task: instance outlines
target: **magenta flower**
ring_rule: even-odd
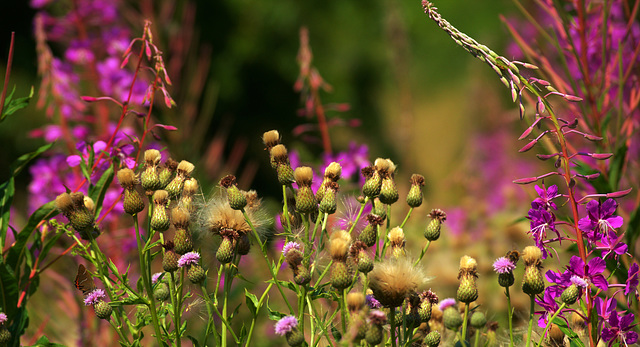
[[[516,266],[512,261],[505,257],[499,257],[493,264],[494,271],[499,274],[504,274],[512,272],[516,267]]]
[[[298,323],[298,320],[293,316],[285,316],[278,321],[275,326],[275,333],[281,336],[283,336],[297,327]]]
[[[558,193],[558,189],[557,185],[553,185],[545,189],[544,183],[541,188],[537,185],[534,187],[539,196],[539,197],[534,199],[532,203],[532,209],[538,209],[542,208],[548,211],[551,207],[553,210],[557,210],[557,206],[552,200],[556,198],[562,196]]]
[[[586,206],[586,208],[589,216],[579,219],[579,228],[586,233],[589,240],[594,240],[597,233],[606,233],[622,226],[623,224],[623,218],[619,216],[613,216],[617,207],[617,203],[611,197],[601,204],[595,200],[590,201]]]
[[[366,304],[372,309],[377,309],[382,308],[382,306],[380,302],[374,297],[373,296],[368,294],[365,298]]]
[[[624,293],[626,295],[633,293],[636,297],[638,294],[638,287],[639,281],[638,277],[640,270],[640,268],[638,264],[634,262],[630,267],[628,271],[628,279],[627,277]]]
[[[1,325],[8,321],[8,318],[6,314],[2,312],[0,312],[0,325]]]
[[[543,259],[546,259],[548,255],[544,242],[546,238],[548,230],[555,232],[559,239],[561,237],[555,227],[555,215],[544,209],[532,209],[529,210],[527,218],[530,219],[530,233],[536,245],[543,253]]]
[[[153,274],[151,280],[152,280],[152,284],[156,284],[157,283],[159,278],[163,275],[163,272],[160,272]]]
[[[448,298],[442,300],[439,305],[439,309],[442,311],[444,311],[447,307],[452,306],[456,304],[456,300],[453,298]]]
[[[200,257],[199,253],[195,252],[188,252],[180,257],[178,261],[178,265],[180,268],[193,265],[197,265],[200,259]]]
[[[617,311],[614,310],[611,315],[608,321],[609,325],[609,328],[603,328],[601,336],[604,342],[608,342],[608,346],[611,346],[619,339],[625,346],[633,344],[638,340],[638,334],[630,330],[637,324],[631,324],[634,320],[634,314],[630,313],[620,318]]]
[[[300,251],[301,247],[301,245],[300,244],[296,242],[290,241],[285,244],[282,250],[283,255],[286,256],[288,252],[294,249]]]
[[[596,297],[594,300],[594,308],[596,308],[598,314],[603,321],[609,320],[611,313],[616,309],[617,301],[613,298],[609,298],[605,297],[603,300],[601,297]]]
[[[596,287],[605,291],[608,289],[608,283],[606,279],[602,274],[606,269],[606,262],[601,258],[596,257],[591,259],[586,266],[580,257],[576,256],[572,256],[570,260],[570,265],[568,268],[569,272],[582,278],[593,284]]]
[[[535,314],[539,314],[538,325],[541,328],[545,328],[549,322],[548,321],[555,313],[559,308],[559,306],[554,297],[551,291],[545,290],[544,294],[542,299],[536,298],[535,300],[538,305],[544,310],[542,311],[536,311]]]
[[[628,249],[628,245],[620,241],[624,238],[624,234],[619,236],[612,230],[605,233],[601,236],[600,241],[595,241],[595,248],[602,251],[601,256],[603,259],[607,259],[608,257],[612,257],[616,259],[621,255],[626,253]]]
[[[105,294],[104,290],[100,289],[95,289],[87,295],[84,301],[85,306],[95,305],[96,304],[100,301],[105,298]]]

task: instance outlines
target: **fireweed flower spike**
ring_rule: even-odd
[[[288,344],[293,347],[302,345],[304,342],[304,333],[297,329],[298,324],[298,320],[293,316],[285,316],[278,321],[275,326],[275,333],[281,336],[285,336]]]
[[[549,209],[557,210],[557,206],[552,200],[562,195],[558,193],[558,189],[557,185],[553,185],[547,188],[543,183],[542,187],[535,185],[535,189],[539,196],[539,197],[534,199],[532,203],[532,209],[540,209],[551,210]]]
[[[143,210],[145,206],[143,201],[140,195],[136,189],[137,181],[134,172],[130,169],[126,168],[118,171],[117,176],[118,180],[120,184],[124,189],[124,199],[123,206],[126,213],[131,215],[135,215]]]
[[[542,252],[542,259],[546,259],[548,255],[548,252],[546,248],[545,242],[547,234],[547,230],[553,231],[560,239],[560,235],[555,226],[555,221],[556,217],[553,213],[541,208],[537,209],[533,208],[529,210],[527,218],[530,219],[530,233],[536,245]]]
[[[619,216],[613,216],[617,207],[617,203],[613,199],[609,198],[601,204],[598,201],[594,200],[589,201],[586,206],[588,216],[579,220],[579,228],[586,233],[585,234],[588,239],[593,242],[599,238],[597,235],[600,233],[605,234],[610,231],[618,228],[623,225],[623,218]]]

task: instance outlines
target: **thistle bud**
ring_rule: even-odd
[[[454,306],[449,306],[444,310],[443,315],[443,322],[446,328],[451,330],[456,331],[462,326],[463,320],[458,309]]]
[[[529,295],[534,295],[542,293],[544,289],[544,283],[541,271],[542,267],[541,256],[542,258],[542,252],[537,246],[528,246],[523,250],[522,258],[525,264],[525,270],[523,282],[523,292]]]
[[[150,222],[151,227],[156,231],[163,232],[167,230],[170,226],[170,222],[168,214],[166,208],[168,201],[168,193],[163,190],[156,190],[152,197],[154,205],[152,216]]]
[[[323,181],[321,185],[318,189],[316,193],[316,199],[319,204],[322,200],[327,189],[332,182],[335,183],[339,180],[342,172],[342,168],[340,164],[336,162],[331,162],[325,170]]]
[[[168,241],[162,246],[165,250],[162,261],[163,270],[166,272],[172,272],[176,271],[179,267],[178,265],[178,261],[180,257],[174,250],[174,245],[172,241]]]
[[[241,235],[237,241],[237,243],[236,250],[239,255],[246,255],[250,252],[251,243],[249,239],[249,236],[245,233]]]
[[[421,322],[427,322],[431,319],[433,306],[435,304],[438,302],[438,296],[430,290],[424,292],[419,295],[421,300],[418,309],[418,314],[420,318]]]
[[[100,301],[94,305],[94,310],[98,318],[106,320],[109,320],[112,313],[112,309],[110,305],[102,300]]]
[[[369,247],[375,245],[377,241],[377,228],[383,224],[383,219],[375,215],[371,214],[367,216],[368,225],[362,230],[358,238],[358,239],[363,242]]]
[[[465,255],[465,256],[461,258],[458,279],[461,280],[457,293],[457,300],[464,303],[469,303],[475,301],[478,297],[478,290],[476,282],[477,274],[477,263],[475,259]]]
[[[477,329],[481,329],[486,325],[487,321],[486,317],[484,313],[479,311],[475,311],[471,316],[470,321],[471,326]]]
[[[175,208],[172,212],[172,220],[176,229],[173,242],[175,252],[182,255],[193,250],[193,243],[191,234],[188,229],[189,225],[189,215],[187,211],[183,209],[179,208]]]
[[[310,282],[311,278],[311,274],[309,268],[305,266],[305,265],[301,263],[295,268],[294,273],[294,282],[299,285],[304,285]]]
[[[117,176],[119,182],[121,186],[125,189],[124,194],[124,200],[123,204],[124,210],[127,214],[134,215],[140,212],[144,209],[144,203],[140,195],[135,188],[136,183],[135,173],[130,169],[126,168],[118,171]]]
[[[369,319],[371,323],[365,335],[365,339],[369,344],[373,345],[377,345],[381,343],[383,338],[383,326],[387,321],[387,317],[385,313],[381,311],[377,310],[372,310],[369,315]]]
[[[159,170],[159,174],[160,185],[158,189],[163,189],[173,180],[178,164],[174,159],[168,158],[165,163],[163,168]]]
[[[331,284],[336,290],[341,291],[346,288],[350,286],[352,282],[352,275],[349,270],[345,262],[341,262],[337,261],[332,264],[331,275]]]
[[[180,199],[179,205],[186,210],[190,212],[195,212],[195,207],[193,201],[194,197],[197,192],[199,187],[198,182],[195,178],[192,177],[185,180],[183,186],[182,193]]]
[[[427,347],[435,347],[439,346],[441,340],[441,336],[439,332],[437,331],[432,331],[425,337],[424,341],[424,345]]]
[[[182,192],[185,180],[189,178],[195,168],[193,164],[187,161],[183,160],[177,165],[176,175],[173,179],[165,188],[165,189],[169,194],[170,199],[176,199]]]
[[[311,213],[317,209],[317,203],[311,187],[313,176],[313,170],[309,167],[298,167],[294,172],[294,177],[298,185],[298,189],[296,192],[296,210],[302,213]]]
[[[336,197],[336,193],[339,187],[338,183],[334,182],[329,182],[326,187],[323,197],[319,205],[319,211],[322,213],[332,214],[336,212],[337,208]]]
[[[371,213],[379,217],[384,221],[387,217],[387,213],[385,205],[383,205],[379,199],[380,198],[375,198],[374,201],[374,205]]]
[[[141,184],[142,188],[149,192],[154,191],[161,188],[162,183],[159,176],[158,169],[158,165],[161,159],[160,151],[154,149],[150,149],[145,151],[144,156],[145,168],[141,175]]]
[[[380,201],[384,204],[389,205],[393,204],[399,199],[399,195],[398,190],[393,177],[396,167],[394,163],[391,160],[378,158],[375,163],[375,165],[382,179],[381,184],[381,188],[379,196]]]
[[[362,169],[362,173],[365,179],[365,182],[362,189],[363,195],[372,199],[376,197],[380,194],[382,184],[382,180],[379,173],[371,166]]]
[[[220,185],[227,190],[227,195],[229,204],[232,209],[237,210],[242,210],[247,204],[246,196],[240,191],[237,187],[236,177],[232,175],[227,175],[220,181]]]
[[[224,237],[216,253],[216,257],[218,261],[223,264],[229,263],[233,260],[235,253],[235,246],[236,246],[235,242],[232,238],[228,237]]]
[[[193,264],[195,265],[190,265],[188,270],[187,272],[187,276],[191,282],[195,284],[199,284],[203,282],[206,278],[206,271],[198,264]]]
[[[167,301],[165,300],[169,299],[170,293],[168,286],[164,283],[157,284],[153,292],[154,296],[155,299],[162,302],[163,301]]]
[[[85,203],[85,199],[84,194],[80,192],[70,194],[64,193],[58,196],[55,201],[56,208],[68,219],[71,225],[80,235],[84,240],[89,240],[98,236],[100,231],[95,226],[95,220],[93,215],[87,207]]]
[[[425,182],[424,176],[417,174],[413,174],[410,179],[411,185],[410,191],[407,196],[407,203],[410,207],[414,208],[418,207],[422,204],[423,200],[423,191],[422,187],[424,186]]]
[[[424,233],[424,237],[429,241],[433,241],[437,240],[440,236],[442,222],[446,221],[446,213],[439,209],[432,209],[428,216],[432,219],[429,223]]]
[[[278,180],[281,185],[287,185],[291,184],[294,180],[293,174],[293,170],[290,164],[286,147],[283,145],[279,144],[270,149],[271,162],[275,162]]]
[[[406,254],[404,249],[405,245],[405,235],[402,228],[396,227],[389,231],[388,235],[389,243],[392,248],[392,253],[393,257],[397,258]]]
[[[1,326],[0,327],[0,345],[3,346],[7,345],[9,341],[10,341],[12,336],[10,331],[3,325]]]
[[[357,261],[358,265],[358,270],[362,273],[366,274],[373,270],[374,264],[373,260],[369,254],[364,250],[361,250],[358,255]]]
[[[574,284],[572,284],[564,290],[561,295],[561,300],[568,306],[573,305],[577,300],[579,296],[580,292],[579,288]]]
[[[365,307],[365,296],[360,292],[352,292],[347,295],[346,300],[347,305],[348,309],[351,313],[355,313],[360,311],[361,310]]]

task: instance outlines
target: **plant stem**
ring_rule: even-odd
[[[181,346],[180,329],[181,299],[182,295],[180,292],[178,296],[178,294],[175,279],[174,272],[170,272],[170,289],[171,301],[173,309],[174,327],[176,336],[175,339],[175,346],[180,347]],[[204,342],[206,343],[206,337]]]
[[[462,346],[467,346],[467,335],[466,337],[468,320],[469,310],[469,303],[465,303],[465,309],[464,313],[462,329],[461,334],[461,342]]]
[[[403,221],[400,226],[400,228],[403,228],[406,223],[410,217],[412,212],[414,208],[412,206],[408,211]]]
[[[529,347],[532,338],[531,334],[532,334],[533,323],[535,304],[535,297],[534,295],[530,295],[530,309],[529,318],[528,329],[526,339],[526,347]]]
[[[260,299],[256,308],[256,312],[253,318],[252,319],[251,325],[248,333],[247,340],[245,344],[246,347],[250,346],[250,344],[252,337],[253,332],[259,311],[263,303],[266,298],[268,293],[272,287],[274,283],[272,281],[267,287],[263,293]]]
[[[396,347],[396,324],[395,319],[396,321],[395,314],[395,307],[391,306],[393,307],[390,307],[390,314],[389,312],[390,318],[389,317],[390,323],[390,332],[391,346]]]
[[[427,242],[423,249],[422,248],[421,254],[417,260],[415,261],[414,266],[414,267],[418,265],[418,264],[424,256],[426,253],[430,245],[431,241],[429,240],[427,240]]]
[[[355,226],[358,222],[368,201],[369,201],[369,197],[365,197],[364,201],[361,204],[361,206],[355,220],[352,224],[349,230],[349,234],[351,234]]]
[[[514,345],[513,326],[512,317],[513,312],[511,302],[510,296],[509,287],[505,287],[505,294],[507,299],[508,309],[508,322],[509,330],[510,342],[509,346],[511,347],[515,346]]]
[[[285,218],[287,226],[287,231],[291,232],[291,227],[289,215],[288,210],[287,200],[286,189],[286,185],[282,185],[283,201],[283,217]],[[282,221],[281,222],[281,223],[284,229],[284,227]]]
[[[554,312],[553,316],[549,319],[545,328],[538,342],[537,346],[542,346],[542,343],[545,336],[552,324],[552,322],[566,305],[564,302],[563,302],[556,312]]]
[[[480,333],[479,329],[475,331],[475,334],[474,347],[478,347],[479,343],[479,339]]]

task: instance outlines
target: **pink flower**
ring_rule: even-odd
[[[94,305],[96,304],[100,301],[105,298],[105,294],[104,290],[100,289],[95,289],[95,290],[89,293],[84,300],[85,307],[86,306]]]
[[[283,336],[297,327],[298,323],[298,320],[293,316],[285,316],[278,321],[275,326],[275,333],[281,336]]]

